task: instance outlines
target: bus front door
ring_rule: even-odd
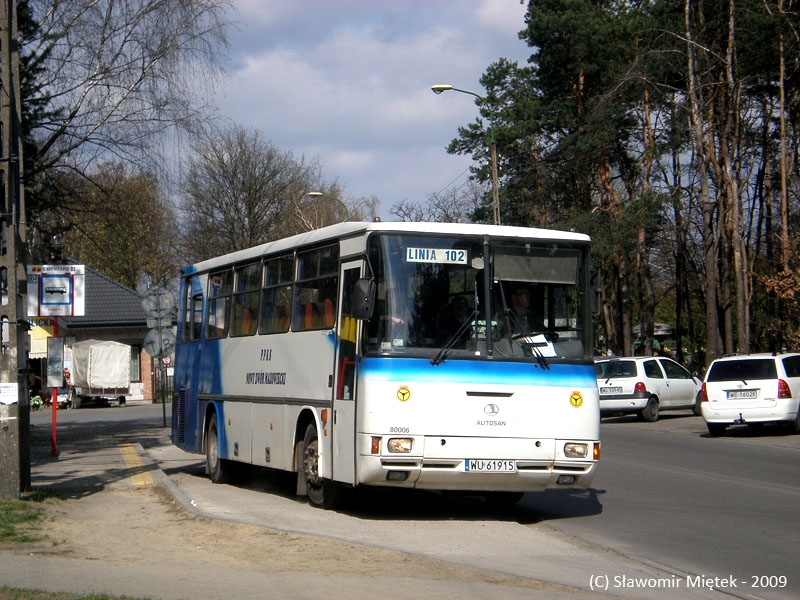
[[[337,341],[333,406],[332,447],[333,470],[332,478],[337,481],[355,484],[355,394],[356,370],[356,346],[358,327],[358,321],[349,314],[353,299],[353,288],[361,273],[361,262],[342,263],[340,278],[342,289],[338,308],[337,331]]]

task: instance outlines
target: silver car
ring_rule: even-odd
[[[665,357],[626,357],[595,360],[595,366],[600,402],[601,415],[635,413],[643,420],[649,422],[657,421],[660,410],[691,409],[698,415],[697,398],[701,382],[686,369],[675,361]]]
[[[796,432],[800,432],[800,353],[784,353],[780,354],[756,354],[725,357],[713,361],[709,367],[700,394],[702,415],[712,436],[720,436],[731,424],[746,424],[754,428],[770,422],[791,424]]]

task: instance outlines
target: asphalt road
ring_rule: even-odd
[[[770,427],[755,435],[745,428],[735,428],[721,438],[708,437],[701,417],[666,414],[656,423],[642,423],[633,418],[605,419],[602,426],[603,456],[593,489],[585,493],[528,494],[518,506],[500,512],[477,498],[421,492],[364,491],[354,495],[340,511],[320,511],[296,500],[293,476],[255,468],[234,485],[212,485],[203,474],[203,457],[186,454],[169,444],[160,406],[58,411],[62,435],[78,432],[88,440],[100,436],[139,441],[164,472],[185,505],[205,515],[390,548],[512,574],[518,574],[589,589],[591,582],[623,580],[616,592],[622,596],[641,598],[733,597],[778,600],[800,597],[800,576],[796,575],[800,554],[800,501],[800,437]],[[625,578],[656,573],[665,580],[659,589],[624,589]],[[46,415],[33,414],[32,423],[48,423]],[[679,589],[664,589],[672,577]],[[692,589],[687,589],[687,577],[691,577]]]
[[[763,598],[797,598],[800,594],[800,542],[800,435],[792,435],[785,429],[766,427],[756,434],[743,427],[732,428],[723,438],[709,438],[703,420],[688,413],[663,415],[657,423],[642,423],[633,418],[605,419],[601,428],[602,452],[601,467],[593,483],[602,510],[584,515],[579,504],[557,494],[526,495],[522,506],[545,519],[549,527],[625,554],[682,571],[712,577],[734,577],[748,592]],[[789,578],[790,585],[773,587],[781,576]]]

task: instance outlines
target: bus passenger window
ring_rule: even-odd
[[[189,309],[191,312],[191,326],[190,339],[195,341],[200,339],[202,328],[202,314],[203,298],[202,294],[197,294],[192,297],[191,301],[191,305]]]
[[[338,245],[332,245],[299,253],[297,259],[297,274],[295,286],[295,297],[292,329],[296,331],[330,328],[334,327],[337,304],[336,300],[338,292]]]
[[[209,279],[208,305],[206,329],[206,339],[215,339],[227,336],[230,319],[231,307],[230,297],[232,290],[232,274],[229,269],[218,273],[210,274]]]
[[[266,261],[264,268],[264,276],[260,317],[260,332],[264,334],[288,332],[289,328],[291,309],[292,288],[291,283],[293,278],[294,260],[290,254]]]
[[[231,331],[231,336],[254,335],[257,329],[261,281],[261,267],[259,263],[235,268],[235,289],[233,315]]]

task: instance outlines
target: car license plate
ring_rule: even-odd
[[[757,390],[731,390],[727,392],[727,399],[753,399],[757,398]]]
[[[600,389],[600,393],[603,394],[613,394],[622,393],[623,389],[621,386],[617,387],[613,387],[601,387]]]
[[[493,459],[467,459],[465,462],[465,472],[483,472],[513,473],[517,472],[515,460]]]

